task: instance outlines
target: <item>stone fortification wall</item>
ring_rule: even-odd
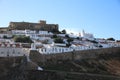
[[[10,30],[23,30],[27,29],[32,30],[37,30],[50,31],[58,31],[59,25],[57,24],[47,24],[46,21],[42,21],[41,19],[40,23],[36,23],[26,22],[10,22],[8,28]]]
[[[65,60],[78,60],[92,58],[96,58],[101,54],[111,54],[120,53],[120,47],[114,47],[116,48],[111,48],[99,49],[89,50],[77,51],[65,53],[60,53],[54,54],[56,53],[52,54],[41,54],[37,51],[30,51],[30,59],[35,62],[39,63],[42,62],[50,61]]]
[[[54,54],[56,53],[52,54],[40,54],[41,57],[36,59],[38,59],[38,61],[43,62],[50,61],[65,60],[76,60],[85,59],[92,58],[96,58],[101,54],[109,54],[113,53],[111,54],[120,53],[120,47],[114,47],[116,48],[111,48],[99,49],[89,50],[77,51],[66,53],[60,53]],[[32,52],[29,54],[34,54]],[[40,53],[38,52],[36,51],[36,53]],[[35,57],[35,52],[34,55]]]

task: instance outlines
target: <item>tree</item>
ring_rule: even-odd
[[[79,40],[81,38],[79,37],[75,38]]]
[[[62,32],[64,34],[66,34],[67,33],[65,29],[63,29]]]
[[[100,45],[98,46],[101,48],[104,46]]]
[[[98,44],[98,42],[94,40],[88,40],[93,43]]]
[[[5,35],[2,37],[5,39],[7,39],[7,36]]]
[[[65,35],[66,38],[70,38],[68,34]]]
[[[120,42],[120,40],[116,40],[116,42]]]
[[[73,38],[68,38],[67,41],[69,43],[73,41]]]
[[[72,45],[69,43],[65,45],[68,47],[70,47]]]
[[[59,38],[57,38],[53,41],[56,43],[64,43],[63,39]]]
[[[33,43],[33,41],[29,38],[31,37],[21,36],[15,36],[14,39],[15,42],[19,42],[26,43]]]
[[[107,38],[107,40],[114,41],[115,41],[115,39],[111,37],[112,38]]]
[[[45,44],[48,44],[48,40],[45,40],[41,43]]]
[[[55,34],[54,33],[53,38],[56,38],[59,37]]]

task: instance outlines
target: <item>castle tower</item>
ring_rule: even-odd
[[[46,21],[44,20],[40,20],[39,23],[42,24],[46,24]]]
[[[83,29],[81,32],[81,37],[84,37],[85,35],[85,31]]]

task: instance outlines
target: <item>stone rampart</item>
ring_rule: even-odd
[[[42,54],[38,55],[42,57],[38,58],[37,57],[38,61],[43,62],[50,61],[65,60],[78,60],[92,58],[96,58],[101,54],[111,54],[120,53],[120,47],[113,47],[115,48],[110,48],[98,49],[88,50],[76,51],[65,53],[60,53],[54,54],[56,53],[52,54]],[[32,52],[29,54],[34,54]],[[40,53],[38,52],[36,51],[36,53]],[[35,57],[35,52],[34,55]]]
[[[101,49],[87,50],[78,51],[70,52],[66,53],[68,52],[64,53],[58,53],[54,54],[56,53],[50,54],[41,54],[37,51],[33,50],[30,51],[30,55],[29,56],[32,61],[37,63],[50,61],[53,60],[51,61],[65,60],[78,60],[92,58],[96,58],[101,54],[111,54],[111,56],[115,54],[116,53],[120,54],[120,47],[115,47],[113,48],[107,48]]]

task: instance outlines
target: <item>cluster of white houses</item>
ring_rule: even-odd
[[[37,50],[41,53],[43,54],[47,54],[60,53],[70,52],[77,51],[85,50],[96,49],[101,49],[101,47],[97,47],[93,45],[88,45],[90,46],[84,45],[72,45],[69,47],[62,47],[54,46],[44,47],[37,49],[35,50]],[[110,44],[102,44],[105,46],[103,48],[118,47],[120,47],[120,44],[114,44],[116,43],[112,44],[114,43]],[[34,49],[35,49],[35,48],[34,47]]]
[[[70,47],[54,47],[42,48],[38,49],[39,52],[43,54],[48,54],[57,53],[61,53],[70,52],[82,50],[92,49],[96,49],[96,48],[85,46],[72,46]]]
[[[99,43],[96,44],[89,41],[87,40],[94,40],[94,38],[93,34],[87,33],[86,34],[84,30],[78,35],[80,36],[77,36],[73,34],[68,34],[70,38],[71,37],[74,38],[73,43],[71,43],[71,46],[67,47],[66,44],[59,44],[53,42],[55,41],[51,38],[54,34],[51,32],[46,31],[24,30],[13,30],[9,31],[5,33],[1,33],[0,36],[0,57],[17,56],[22,56],[24,55],[29,56],[29,51],[32,50],[36,50],[40,52],[38,53],[44,54],[48,54],[70,52],[84,50],[93,49],[97,49],[113,47],[120,47],[120,44],[114,41],[108,41],[101,39],[97,39],[95,40]],[[34,43],[31,44],[31,48],[26,48],[21,45],[23,43],[17,43],[15,42],[11,39],[4,39],[3,36],[5,36],[10,37],[14,35],[23,35],[28,36],[32,39]],[[67,34],[55,34],[60,37],[61,37],[66,41],[66,38],[64,38],[63,37],[67,36],[65,35]],[[49,44],[45,44],[41,42],[46,40],[50,41],[49,42]],[[82,38],[82,40],[77,40],[76,37]],[[103,47],[98,47],[98,46],[102,46]]]

